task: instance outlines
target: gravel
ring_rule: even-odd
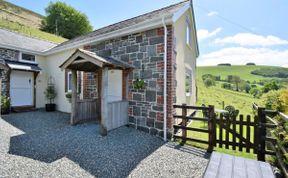
[[[0,117],[0,177],[54,177],[105,177],[170,177],[201,177],[205,169],[208,162],[207,157],[203,151],[187,147],[179,147],[172,143],[166,144],[158,138],[132,128],[122,127],[111,132],[105,137],[100,136],[99,132],[100,128],[96,123],[89,123],[73,126],[69,126],[69,114],[57,112],[49,113],[42,111],[34,111],[36,112],[18,113]]]

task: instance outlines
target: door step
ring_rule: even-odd
[[[12,107],[11,111],[12,109],[12,112],[18,113],[25,112],[37,111],[35,110],[37,109],[33,106],[20,106],[18,107]]]

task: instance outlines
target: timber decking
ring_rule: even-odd
[[[274,174],[273,173],[272,167],[267,163],[255,160],[238,157],[225,154],[216,152],[213,152],[211,157],[207,168],[205,173],[203,177],[206,178],[275,178]]]

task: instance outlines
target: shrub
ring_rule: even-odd
[[[206,87],[210,87],[215,85],[215,81],[211,78],[207,78],[206,80],[205,78],[204,84]]]
[[[251,88],[249,92],[252,96],[253,95],[254,98],[260,98],[262,94],[260,90],[256,88]]]
[[[229,83],[223,83],[221,86],[222,88],[231,90],[232,89],[232,85]]]
[[[208,78],[210,78],[214,80],[216,78],[211,74],[205,74],[203,75],[202,76],[202,80],[204,81]]]
[[[256,64],[251,62],[250,63],[246,63],[247,66],[255,66]]]
[[[54,85],[48,85],[48,86],[45,91],[44,93],[46,98],[49,102],[49,104],[52,104],[53,103],[55,98],[56,98],[57,94],[56,90]]]
[[[141,79],[136,79],[133,84],[134,89],[144,89],[145,87],[145,81]]]
[[[8,109],[9,109],[11,105],[11,101],[9,97],[5,96],[1,96],[1,109],[5,109],[3,110]]]
[[[264,93],[266,93],[272,90],[279,90],[281,87],[279,83],[274,80],[273,80],[269,82],[264,84],[264,88],[263,86],[262,91]]]
[[[288,89],[282,89],[284,90],[280,90],[279,100],[281,104],[281,105],[282,109],[281,107],[282,112],[286,112],[284,113],[288,114]],[[287,127],[288,129],[288,125],[287,123]]]
[[[281,104],[279,100],[280,92],[278,91],[273,90],[271,91],[270,91],[262,96],[262,100],[261,101],[262,105],[266,106],[265,107],[265,108],[270,109],[281,110]]]
[[[230,66],[228,67],[233,66],[229,63],[221,63],[217,65],[220,66]]]

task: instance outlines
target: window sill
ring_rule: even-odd
[[[39,64],[35,61],[31,61],[20,59],[19,62],[27,63],[32,64]]]

